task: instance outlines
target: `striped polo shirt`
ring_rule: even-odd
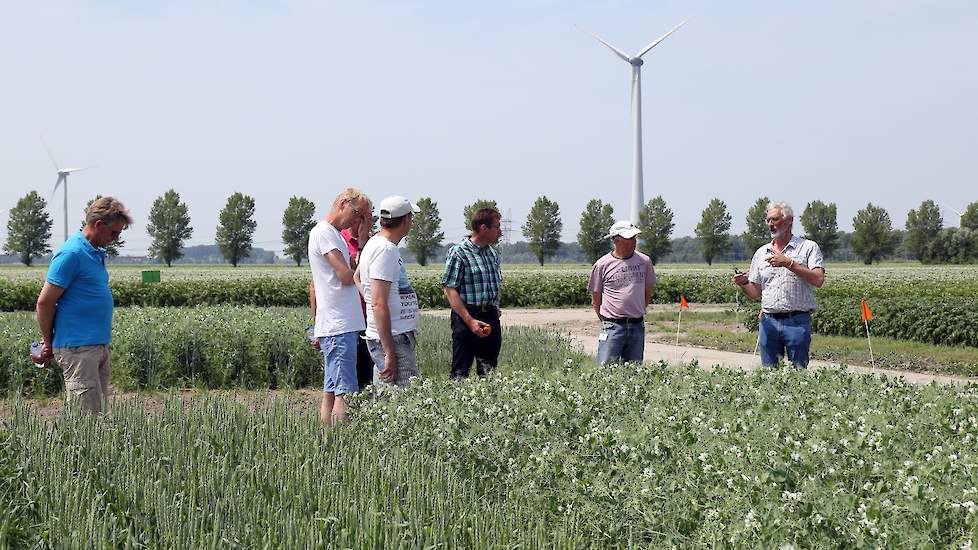
[[[748,277],[751,283],[759,284],[762,288],[761,307],[765,313],[777,313],[795,311],[813,311],[817,308],[812,286],[786,268],[771,266],[765,259],[775,253],[772,241],[760,247],[753,256]],[[783,251],[784,255],[792,259],[798,264],[812,269],[817,267],[824,269],[824,258],[819,246],[813,241],[793,235]]]

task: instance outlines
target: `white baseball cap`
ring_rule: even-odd
[[[620,220],[615,223],[611,228],[608,236],[609,238],[617,236],[628,239],[633,238],[642,232],[639,229],[633,225],[630,221]]]
[[[379,217],[387,219],[396,218],[407,215],[409,213],[417,213],[421,210],[406,198],[401,196],[393,196],[382,199],[379,208]]]

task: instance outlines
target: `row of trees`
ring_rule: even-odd
[[[962,263],[978,260],[978,202],[971,203],[961,216],[959,228],[944,228],[940,210],[934,201],[927,200],[907,214],[905,246],[911,256],[927,263],[951,262]],[[193,234],[188,207],[171,188],[153,202],[146,229],[152,239],[148,255],[169,265],[181,257],[184,244]],[[6,252],[14,253],[28,266],[35,258],[49,253],[52,221],[46,210],[46,201],[35,191],[20,199],[10,211]],[[257,225],[254,219],[255,199],[242,193],[233,193],[219,215],[216,243],[225,259],[235,266],[252,252],[253,235]],[[852,249],[866,264],[872,263],[892,253],[897,245],[897,233],[886,210],[870,203],[853,217]],[[563,225],[558,204],[544,196],[536,199],[521,229],[529,250],[542,265],[559,250]],[[639,249],[657,262],[670,253],[673,245],[674,214],[660,195],[648,201],[640,211]],[[695,233],[702,257],[708,264],[729,249],[732,216],[722,200],[713,198],[702,212]],[[298,265],[306,258],[309,232],[315,224],[315,204],[307,198],[292,196],[282,218],[284,254]],[[593,262],[612,247],[607,234],[615,219],[613,207],[596,198],[587,203],[581,217],[577,241],[588,261]],[[444,238],[438,204],[429,197],[423,197],[416,202],[422,212],[416,214],[407,245],[421,265],[426,265],[442,246]],[[807,204],[794,230],[817,242],[827,257],[831,257],[840,244],[836,204],[814,201]],[[757,199],[747,212],[745,230],[740,239],[748,256],[771,239],[765,217],[769,198],[765,196]],[[495,200],[480,199],[462,209],[466,227],[473,213],[480,208],[498,208]],[[120,242],[108,248],[109,255],[117,256]]]

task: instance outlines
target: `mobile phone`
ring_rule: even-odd
[[[316,341],[315,332],[313,326],[309,325],[306,325],[304,329],[308,340],[311,342],[315,342]]]
[[[733,270],[733,272],[736,274],[734,275],[738,275],[742,273],[736,266],[732,266]]]

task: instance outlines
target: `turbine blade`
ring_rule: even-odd
[[[597,35],[586,30],[578,26],[575,27],[580,31],[588,34],[604,45],[608,48],[619,57],[623,60],[629,63],[631,62],[631,58],[626,54],[620,50],[610,44],[601,38]]]
[[[56,169],[56,171],[61,171],[56,162],[50,149],[43,138],[41,136],[41,141],[44,148],[49,158]]]
[[[650,44],[639,53],[636,57],[640,58],[649,51],[666,38],[685,24],[689,19],[687,18],[678,25],[666,33]]]
[[[59,174],[58,178],[54,187],[52,191],[51,198],[50,197],[49,202],[52,200],[56,193],[59,186],[61,185],[62,181],[65,181],[65,185],[66,183],[66,176],[64,175]]]

